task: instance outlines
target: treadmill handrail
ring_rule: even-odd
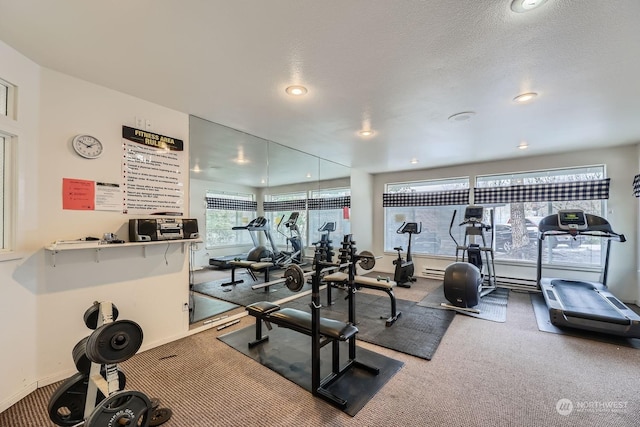
[[[562,230],[547,230],[539,232],[539,240],[544,240],[544,236],[550,236],[569,235],[574,237],[581,236],[590,236],[609,239],[615,241],[626,242],[626,238],[623,234],[619,234],[612,231],[602,231],[598,230],[586,231],[582,231],[578,230],[572,233],[568,231]]]

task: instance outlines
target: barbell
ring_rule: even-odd
[[[287,288],[293,292],[299,292],[303,287],[305,283],[305,278],[314,274],[314,272],[304,272],[300,266],[296,264],[290,264],[286,269],[282,278],[251,286],[254,290],[267,287],[278,284],[284,283]],[[375,265],[375,260],[376,258],[372,252],[365,250],[355,256],[356,261],[360,267],[366,270],[371,270]],[[352,263],[348,262],[322,269],[322,273],[335,270],[349,266]]]

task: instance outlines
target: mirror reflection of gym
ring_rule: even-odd
[[[300,261],[303,254],[313,254],[309,247],[322,234],[315,228],[310,228],[304,210],[299,210],[295,228],[286,227],[286,223],[295,210],[280,213],[279,217],[265,211],[264,204],[272,194],[300,191],[318,193],[321,180],[325,188],[338,187],[349,187],[349,168],[206,120],[190,116],[190,212],[205,228],[208,215],[206,194],[210,192],[235,194],[240,193],[252,194],[254,210],[237,211],[237,221],[222,232],[227,237],[233,233],[244,233],[242,238],[245,243],[229,245],[219,248],[201,244],[190,254],[190,288],[200,283],[219,280],[225,282],[240,280],[240,277],[231,278],[231,271],[226,264],[230,261],[244,259],[253,251],[255,256],[264,259],[267,252],[299,252]],[[191,291],[190,323],[193,327],[234,313],[243,308]],[[292,241],[279,234],[274,220],[285,214],[281,229],[287,237],[293,237],[296,247],[292,247]],[[252,278],[246,276],[245,269],[238,269],[248,281],[240,286],[251,286]],[[256,279],[260,281],[267,276],[259,272]],[[255,223],[261,218],[267,219],[268,224]],[[204,239],[213,237],[204,235]]]

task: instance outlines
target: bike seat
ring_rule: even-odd
[[[403,251],[403,249],[400,245],[399,247],[395,247],[392,249],[399,252]]]

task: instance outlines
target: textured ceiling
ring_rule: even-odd
[[[43,66],[334,161],[373,172],[425,168],[640,142],[640,29],[640,0],[552,0],[529,13],[513,13],[509,0],[458,1],[444,0],[270,0],[206,1],[184,0],[91,1],[81,0],[0,0],[0,39]],[[283,89],[293,83],[307,85],[309,92],[304,98],[290,98]],[[534,103],[518,105],[511,101],[517,94],[530,91],[540,93]],[[477,114],[467,121],[447,121],[449,115],[470,110]],[[369,126],[375,131],[374,137],[361,138],[356,131]],[[516,149],[521,140],[529,143],[529,150]]]

